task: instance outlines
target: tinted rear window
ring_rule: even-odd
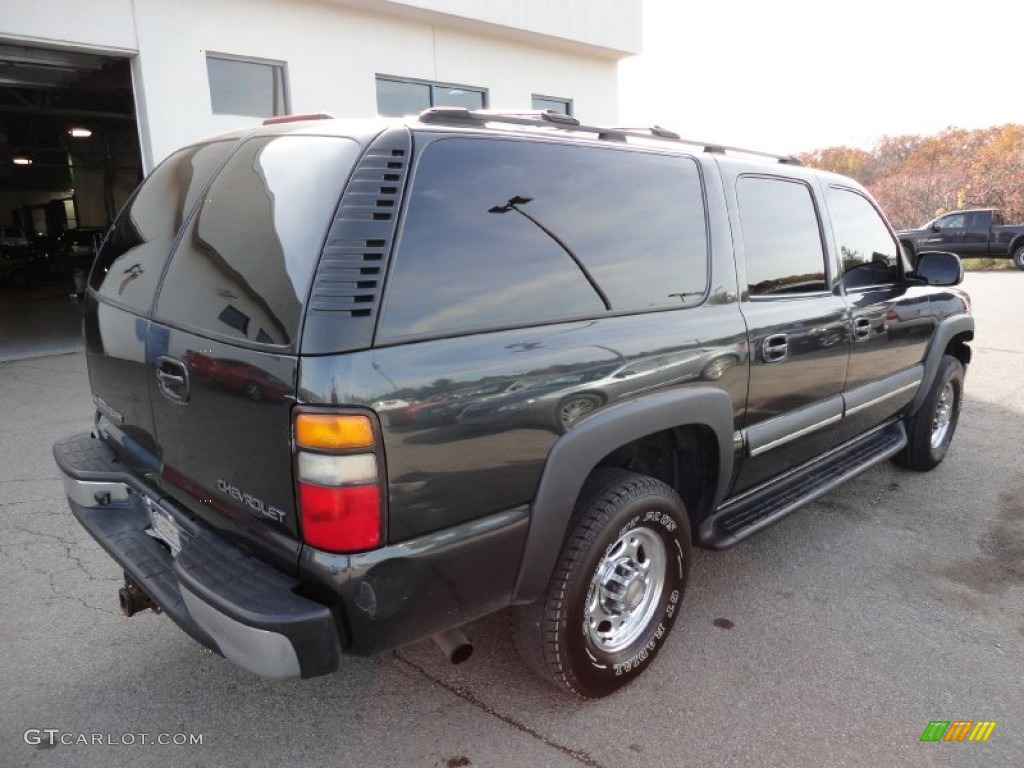
[[[182,237],[171,262],[157,301],[156,316],[173,324],[205,334],[264,345],[289,346],[296,338],[309,281],[345,181],[359,153],[358,143],[344,138],[312,136],[281,136],[250,139],[238,149],[218,175]]]
[[[90,286],[103,297],[140,312],[148,312],[161,274],[175,237],[187,213],[192,209],[233,142],[224,141],[185,148],[170,156],[147,178],[115,222],[98,255],[90,277]],[[91,235],[81,242],[91,243]]]
[[[689,158],[623,150],[492,139],[445,139],[428,146],[417,166],[401,238],[393,263],[379,333],[382,340],[397,340],[607,313],[601,293],[605,293],[613,311],[640,311],[680,307],[705,293],[707,281],[707,240],[702,186],[696,162]]]

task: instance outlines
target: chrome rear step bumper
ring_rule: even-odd
[[[298,583],[185,515],[173,502],[147,486],[121,466],[108,446],[85,432],[56,443],[54,456],[63,475],[70,508],[78,520],[135,583],[176,623],[195,640],[255,674],[271,678],[310,677],[336,671],[340,663],[342,641],[331,608],[295,593]],[[181,550],[176,554],[150,533],[152,506],[170,516],[181,531]]]

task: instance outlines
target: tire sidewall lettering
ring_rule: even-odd
[[[661,621],[649,641],[635,654],[629,659],[621,664],[617,664],[613,665],[615,676],[621,676],[632,671],[638,670],[640,666],[653,657],[657,646],[667,633],[668,629],[665,624]]]
[[[625,524],[619,531],[616,540],[639,525],[640,517],[638,514]],[[610,552],[616,541],[613,541],[607,548],[605,551],[605,557]]]
[[[663,527],[669,533],[674,533],[678,527],[676,522],[669,513],[658,510],[650,510],[645,513],[643,522],[648,523],[652,522]]]
[[[677,588],[670,593],[665,610],[665,615],[668,619],[672,619],[674,617],[680,598],[680,591]]]

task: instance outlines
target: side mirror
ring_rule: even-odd
[[[932,286],[951,286],[960,284],[964,278],[964,269],[960,257],[953,253],[936,251],[919,253],[915,270],[915,276]]]
[[[930,228],[931,231],[937,233],[940,231],[940,226],[936,223],[937,224],[933,224]]]

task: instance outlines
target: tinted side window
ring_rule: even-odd
[[[419,161],[409,199],[402,236],[393,262],[379,334],[389,340],[490,328],[607,312],[603,293],[613,311],[680,307],[705,293],[707,281],[707,241],[702,185],[693,159],[629,151],[518,141],[479,139],[445,139],[428,147]]]
[[[844,283],[849,289],[895,282],[900,279],[900,271],[897,245],[880,215],[871,203],[863,196],[851,190],[831,187],[829,191],[829,206],[836,228],[844,274]]]
[[[186,215],[192,208],[233,142],[225,141],[182,149],[165,160],[145,181],[115,222],[98,255],[90,277],[90,285],[102,297],[125,305],[138,312],[148,312],[161,274],[174,239]]]
[[[800,182],[779,178],[741,177],[737,189],[749,292],[754,297],[827,291],[824,267],[824,253],[816,210],[809,187]]]
[[[174,254],[157,301],[156,315],[174,324],[208,334],[278,346],[290,344],[296,337],[308,284],[328,226],[346,180],[358,154],[358,144],[348,139],[313,136],[281,136],[250,139],[231,156],[188,226]]]
[[[965,215],[961,213],[947,216],[940,218],[937,222],[938,228],[943,231],[952,230],[961,230],[965,228]]]

